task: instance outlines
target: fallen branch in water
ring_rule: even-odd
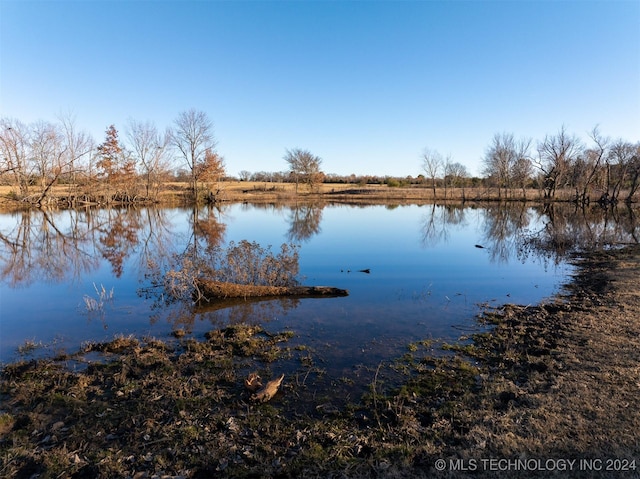
[[[231,298],[271,297],[286,296],[321,297],[327,297],[348,296],[348,290],[325,286],[269,286],[249,285],[216,281],[203,279],[197,279],[195,283],[197,290],[196,294],[199,299],[209,300]]]

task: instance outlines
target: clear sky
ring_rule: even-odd
[[[0,116],[16,118],[26,123],[42,119],[54,121],[61,112],[73,111],[78,124],[102,142],[107,125],[114,124],[122,133],[129,118],[154,121],[160,130],[171,124],[179,112],[192,108],[206,112],[215,124],[215,135],[229,173],[287,170],[283,157],[287,148],[305,148],[322,158],[324,172],[341,174],[416,175],[421,172],[420,153],[428,146],[466,165],[472,174],[480,174],[482,157],[494,134],[503,132],[539,140],[565,126],[568,131],[582,137],[598,123],[603,134],[640,141],[640,1],[370,1],[238,1],[60,1],[0,0]]]

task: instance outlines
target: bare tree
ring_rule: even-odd
[[[40,178],[42,190],[46,187],[49,177],[53,174],[55,169],[60,167],[62,157],[65,149],[64,144],[63,137],[57,126],[51,123],[43,121],[38,121],[31,127],[30,144],[31,155],[34,163],[35,172]]]
[[[307,150],[303,150],[298,148],[286,151],[284,158],[289,165],[289,172],[294,177],[297,193],[299,181],[307,184],[312,188],[322,182],[323,174],[320,169],[322,159],[314,155]]]
[[[640,142],[635,144],[635,151],[634,155],[630,158],[628,171],[629,171],[630,178],[629,193],[624,202],[631,203],[633,195],[639,190],[640,184]]]
[[[628,204],[640,186],[640,143],[635,144],[619,139],[612,144],[606,159],[606,188],[612,202],[616,202],[623,187],[627,186],[629,190],[625,200]]]
[[[29,140],[30,132],[27,126],[18,120],[3,118],[0,122],[0,174],[9,174],[14,178],[14,183],[19,189],[19,194],[21,198],[26,198],[29,194],[29,190],[31,174],[31,166],[29,163]]]
[[[199,166],[204,162],[207,152],[215,150],[216,143],[213,136],[213,125],[206,113],[191,108],[190,110],[180,113],[175,121],[175,129],[172,134],[171,142],[178,151],[191,173],[191,187],[194,200],[197,200],[197,186]]]
[[[69,189],[70,193],[72,188],[77,189],[78,177],[78,173],[82,172],[86,175],[90,175],[91,167],[91,153],[94,148],[95,143],[93,138],[85,132],[77,129],[75,117],[70,113],[59,115],[60,129],[61,133],[64,137],[65,149],[65,162],[68,166],[68,171],[64,173],[68,175]],[[83,159],[87,159],[86,163],[82,164]]]
[[[588,193],[590,186],[595,180],[597,173],[601,171],[601,163],[607,158],[610,140],[600,134],[598,127],[596,125],[589,134],[594,144],[592,147],[584,151],[584,157],[581,163],[582,168],[581,183],[575,184],[576,192],[576,202],[581,203],[583,206],[589,202]]]
[[[150,121],[140,122],[131,119],[128,124],[126,133],[132,153],[138,164],[145,181],[145,197],[148,199],[152,198],[157,200],[158,189],[161,178],[167,174],[169,169],[169,161],[167,157],[168,148],[171,137],[169,130],[163,134],[159,133],[154,123]]]
[[[556,135],[548,136],[538,145],[538,159],[534,161],[534,165],[543,173],[543,180],[544,196],[549,199],[554,198],[558,187],[564,186],[565,181],[570,170],[572,164],[578,156],[581,150],[581,143],[574,135],[570,135],[566,132],[564,124]]]
[[[484,166],[484,174],[492,180],[498,188],[498,197],[502,196],[501,192],[503,188],[506,194],[507,189],[511,186],[512,167],[515,161],[515,140],[513,134],[509,133],[496,133],[493,138],[492,143],[485,152],[485,156],[483,160]]]
[[[464,200],[465,194],[464,188],[465,184],[465,180],[469,175],[466,167],[462,164],[458,162],[447,161],[445,165],[445,176],[444,180],[446,184],[447,182],[451,188],[462,186],[462,195]]]
[[[438,151],[425,148],[421,156],[422,162],[422,168],[431,180],[432,184],[433,197],[436,198],[436,179],[445,164],[441,155]]]
[[[444,159],[443,164],[443,181],[442,183],[444,187],[444,197],[446,200],[448,196],[447,189],[448,188],[447,175],[448,171],[451,169],[451,165],[453,162],[451,155],[447,155]]]
[[[523,199],[526,199],[526,187],[533,174],[533,166],[530,152],[532,140],[524,137],[516,141],[515,146],[515,155],[514,160],[511,166],[511,183],[512,187],[519,187],[522,191]]]
[[[532,169],[530,155],[531,140],[527,138],[515,139],[513,134],[509,133],[502,133],[494,135],[492,143],[487,149],[483,160],[484,166],[484,173],[498,188],[499,197],[502,197],[501,189],[504,189],[504,195],[507,196],[507,191],[511,191],[513,197],[513,189],[517,187],[522,188],[523,195],[526,199],[526,184],[531,177]]]
[[[42,205],[43,201],[47,198],[52,187],[58,180],[62,176],[69,173],[69,166],[73,163],[73,159],[70,159],[67,153],[68,146],[64,136],[59,126],[48,122],[40,121],[33,125],[31,135],[30,149],[36,172],[40,178],[41,186],[41,190],[38,197],[30,198],[31,202],[39,206]]]

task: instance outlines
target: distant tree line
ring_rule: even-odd
[[[605,204],[615,203],[622,199],[630,203],[640,188],[640,142],[634,143],[621,139],[613,139],[603,136],[597,127],[588,133],[589,142],[585,144],[575,135],[569,134],[563,125],[556,134],[547,136],[536,143],[530,138],[516,139],[512,133],[498,133],[493,137],[482,158],[483,177],[471,177],[465,165],[426,147],[421,154],[421,175],[401,177],[369,175],[340,175],[324,173],[317,168],[306,172],[307,183],[311,184],[321,181],[325,183],[366,185],[387,185],[391,187],[419,186],[431,188],[436,199],[438,189],[443,189],[446,199],[448,190],[456,188],[492,188],[496,190],[499,198],[526,198],[526,189],[537,189],[545,200],[556,200],[558,191],[570,191],[572,201],[583,205],[595,201]],[[257,172],[241,171],[238,178],[242,181],[269,182],[298,182],[300,178],[292,167],[289,171],[271,172],[263,171]]]
[[[72,115],[61,116],[57,122],[40,121],[27,125],[15,119],[0,118],[0,184],[11,185],[14,198],[37,205],[48,203],[55,185],[66,185],[69,201],[96,201],[101,203],[147,201],[157,201],[162,186],[173,180],[188,183],[191,200],[217,201],[223,180],[228,180],[224,159],[217,151],[212,122],[204,112],[192,109],[179,113],[172,125],[161,132],[152,121],[128,120],[122,136],[113,124],[107,127],[103,141],[99,143],[78,127]],[[414,186],[431,189],[434,199],[443,188],[445,199],[451,189],[466,188],[495,188],[499,198],[525,198],[527,189],[536,188],[544,199],[555,200],[559,191],[570,191],[573,201],[583,205],[593,201],[611,204],[623,199],[630,202],[640,187],[640,144],[603,136],[597,127],[589,132],[586,145],[575,135],[569,134],[563,126],[557,133],[536,142],[529,138],[516,139],[512,133],[496,133],[484,153],[482,177],[471,177],[465,165],[426,147],[420,155],[420,174],[416,176],[339,175],[322,172],[322,159],[304,148],[286,149],[283,159],[288,167],[286,171],[240,171],[238,179],[242,181],[292,183],[313,192],[322,183],[369,185],[375,184],[396,187]]]

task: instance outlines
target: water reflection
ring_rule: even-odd
[[[452,227],[466,224],[466,213],[468,209],[461,205],[451,205],[439,206],[433,204],[425,207],[428,211],[422,215],[421,223],[422,239],[423,246],[428,247],[433,247],[442,242],[446,243],[449,238],[449,233]]]
[[[170,217],[175,215],[175,210],[148,208],[123,208],[98,210],[26,211],[2,216],[0,227],[0,278],[9,287],[26,286],[36,279],[53,282],[70,281],[98,268],[102,258],[108,262],[115,277],[122,276],[126,259],[136,255],[139,270],[144,274],[165,270],[173,255],[190,251],[195,255],[225,243],[225,210],[213,208],[178,210],[187,218],[186,239],[175,233],[185,225],[176,225]],[[535,206],[514,202],[476,207],[426,205],[420,220],[421,242],[425,248],[448,242],[452,229],[469,224],[469,216],[482,212],[482,246],[486,248],[493,262],[507,262],[515,256],[520,260],[535,254],[552,260],[557,263],[573,252],[640,242],[640,235],[637,212],[628,207],[582,209],[563,204]],[[285,236],[289,242],[301,243],[320,233],[324,206],[318,203],[289,206],[261,205],[256,208],[283,210],[288,226]],[[539,218],[534,229],[532,223]]]
[[[303,242],[307,241],[313,236],[319,234],[321,230],[320,226],[322,218],[322,212],[323,206],[319,204],[297,204],[289,210],[287,221],[289,225],[287,236],[288,240],[292,242]]]
[[[418,329],[456,321],[454,314],[469,316],[482,295],[514,293],[512,283],[521,280],[523,288],[532,288],[537,279],[523,280],[532,270],[507,272],[505,265],[535,261],[546,267],[563,263],[572,252],[639,242],[637,211],[627,207],[579,209],[570,204],[532,205],[514,202],[509,204],[396,206],[325,206],[321,204],[273,205],[229,205],[222,208],[176,209],[135,208],[32,211],[0,215],[0,287],[2,315],[2,338],[27,337],[24,328],[31,328],[28,338],[49,330],[53,336],[84,324],[88,315],[82,309],[82,295],[94,292],[93,284],[116,290],[113,306],[101,319],[110,332],[140,331],[146,327],[196,329],[203,323],[217,325],[227,322],[259,323],[289,317],[334,340],[357,342],[359,337],[388,335],[392,324],[396,343],[426,333]],[[163,294],[162,277],[185,254],[197,260],[227,243],[244,239],[274,246],[286,242],[303,243],[300,252],[308,284],[326,284],[352,290],[349,300],[283,300],[221,302],[197,309],[190,301],[173,303]],[[345,273],[348,269],[371,268],[371,275]],[[482,254],[473,244],[483,245]],[[495,283],[497,275],[505,282]],[[497,273],[487,270],[497,266]]]
[[[572,253],[578,251],[591,251],[628,244],[637,244],[640,240],[640,233],[637,212],[628,205],[622,205],[615,207],[602,208],[598,206],[586,209],[578,208],[574,206],[550,204],[540,208],[540,213],[545,220],[542,227],[536,230],[526,231],[521,234],[521,240],[518,245],[519,258],[523,260],[532,255],[544,258],[556,264],[565,259]]]
[[[217,211],[212,209],[193,210],[187,217],[189,234],[186,242],[176,234],[177,225],[171,222],[169,215],[172,210],[147,208],[143,209],[125,208],[121,209],[46,211],[27,211],[1,216],[0,231],[0,278],[11,287],[26,286],[35,280],[61,282],[80,277],[97,269],[104,258],[110,266],[113,276],[117,278],[122,277],[125,262],[133,256],[137,256],[138,269],[143,273],[152,272],[164,264],[178,251],[190,248],[196,249],[220,244],[224,239],[225,224],[221,222]]]
[[[36,278],[51,282],[57,282],[75,278],[96,268],[100,261],[95,252],[95,226],[87,226],[94,221],[83,212],[69,211],[55,215],[43,211],[33,212],[28,211],[4,217],[0,231],[0,272],[2,281],[13,287],[29,285]]]
[[[605,208],[597,206],[585,209],[569,204],[530,205],[522,202],[513,202],[470,207],[459,205],[428,205],[420,220],[422,245],[427,248],[448,242],[453,229],[468,224],[470,215],[482,211],[482,237],[481,246],[488,251],[491,262],[506,263],[516,258],[521,262],[532,256],[558,264],[577,251],[587,251],[625,244],[637,244],[640,240],[638,213],[627,205]]]
[[[492,205],[486,208],[484,227],[483,244],[488,250],[492,262],[505,263],[509,261],[512,256],[522,248],[523,236],[531,224],[534,218],[539,216],[534,209],[529,207],[525,203],[516,202],[503,205]],[[542,222],[546,220],[541,216]]]

